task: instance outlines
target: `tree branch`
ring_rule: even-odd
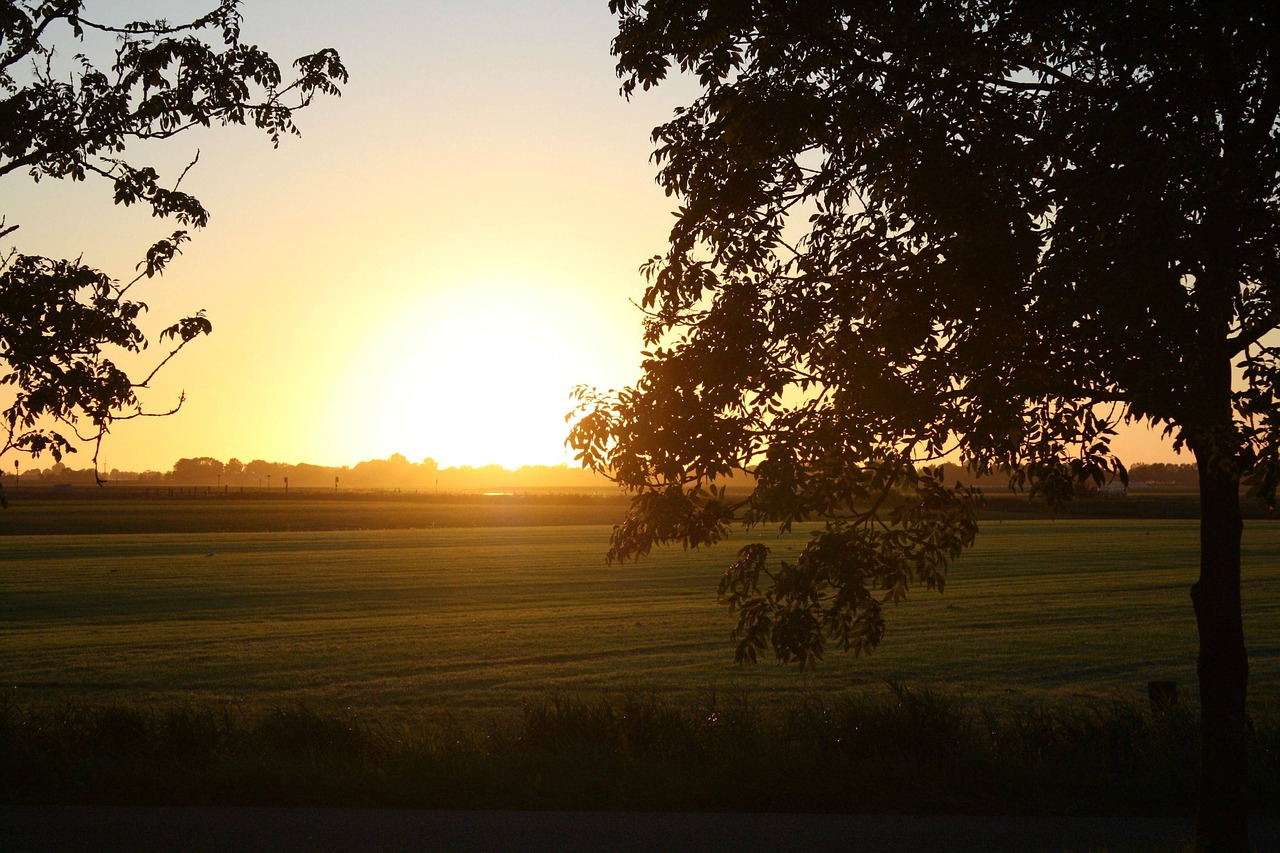
[[[1273,311],[1263,321],[1241,329],[1237,334],[1228,338],[1227,342],[1231,357],[1235,357],[1259,341],[1263,337],[1270,332],[1280,328],[1280,313]]]

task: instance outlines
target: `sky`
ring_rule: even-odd
[[[215,332],[188,348],[160,374],[143,398],[153,410],[167,410],[184,390],[187,401],[176,416],[119,423],[103,448],[101,468],[168,470],[177,458],[201,456],[339,465],[401,453],[415,462],[430,456],[442,465],[557,464],[571,460],[563,445],[570,390],[576,383],[621,388],[639,375],[641,262],[663,251],[674,204],[655,183],[649,132],[690,94],[680,83],[624,101],[608,50],[615,28],[605,0],[473,0],[469,3],[393,0],[357,5],[335,0],[246,0],[243,37],[283,62],[323,47],[337,47],[352,77],[340,99],[322,98],[297,116],[303,137],[285,139],[278,149],[253,129],[226,128],[187,134],[135,153],[172,178],[199,152],[199,161],[182,183],[213,215],[160,280],[147,282],[137,297],[149,304],[149,332],[203,308]],[[82,259],[118,278],[128,278],[150,244],[180,226],[114,205],[106,183],[40,182],[12,174],[0,181],[6,217],[23,252]],[[201,2],[100,1],[89,5],[124,19],[202,10]],[[1115,443],[1125,461],[1174,461],[1170,451],[1148,432],[1127,430]]]

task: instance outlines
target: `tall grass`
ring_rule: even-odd
[[[996,712],[895,683],[886,698],[803,698],[781,708],[758,709],[747,697],[714,695],[698,705],[677,706],[648,693],[593,700],[551,696],[503,719],[384,724],[343,710],[320,710],[301,704],[250,713],[233,706],[30,706],[0,702],[0,795],[4,800],[142,803],[324,805],[450,808],[518,808],[1165,814],[1189,813],[1194,806],[1196,730],[1193,708],[1179,707],[1159,711],[1120,702]],[[1251,748],[1250,807],[1274,815],[1280,802],[1280,715],[1274,705],[1256,710]]]

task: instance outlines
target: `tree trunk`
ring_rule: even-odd
[[[1201,572],[1191,591],[1199,635],[1198,673],[1201,708],[1200,728],[1201,746],[1200,802],[1197,823],[1198,851],[1246,851],[1248,846],[1245,792],[1248,723],[1245,710],[1248,670],[1241,607],[1241,536],[1243,527],[1238,480],[1233,457],[1214,448],[1196,448],[1201,506]]]

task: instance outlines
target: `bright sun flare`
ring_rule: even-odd
[[[360,402],[348,411],[335,435],[347,450],[364,459],[399,451],[415,462],[430,456],[443,466],[499,464],[511,468],[527,464],[558,464],[569,459],[563,448],[571,387],[584,380],[585,347],[575,332],[587,318],[540,287],[478,284],[428,296],[397,320],[387,324],[356,358],[357,367],[342,393],[346,400]]]

